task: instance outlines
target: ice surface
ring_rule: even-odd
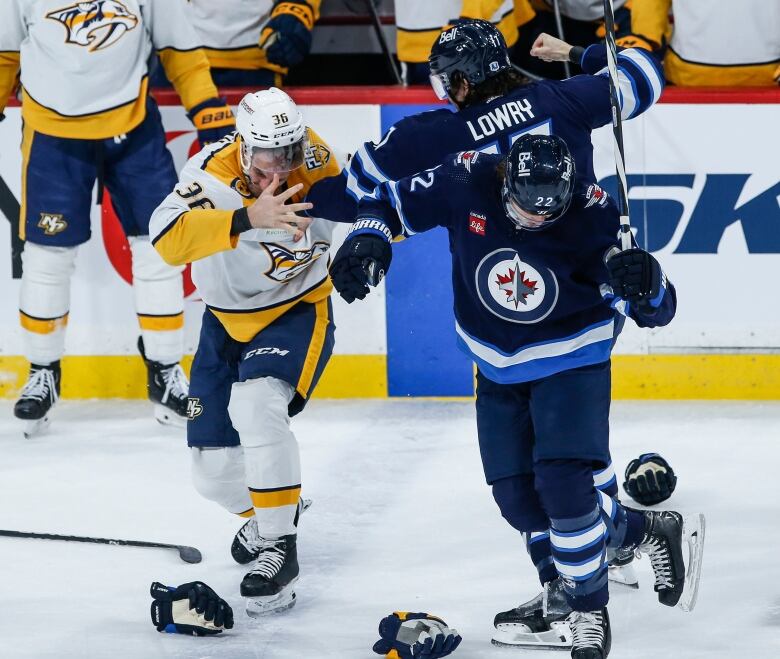
[[[203,550],[204,563],[187,566],[169,551],[0,538],[0,658],[9,659],[35,657],[237,659],[370,659],[378,620],[395,609],[434,611],[460,630],[465,640],[453,657],[480,659],[546,655],[492,647],[489,642],[494,614],[536,594],[538,585],[520,538],[501,518],[481,475],[472,403],[411,401],[314,402],[293,423],[302,448],[304,494],[315,501],[301,522],[299,543],[302,574],[298,587],[298,605],[290,611],[258,622],[246,618],[237,585],[246,569],[231,562],[228,545],[241,522],[199,497],[190,484],[188,454],[182,431],[164,428],[153,422],[150,406],[139,402],[61,403],[48,435],[25,441],[8,402],[0,403],[0,528],[192,544]],[[780,572],[776,558],[780,529],[780,404],[678,402],[614,404],[612,453],[618,470],[642,451],[659,451],[676,468],[680,483],[670,502],[680,512],[705,511],[708,527],[701,589],[696,610],[689,614],[657,604],[647,559],[639,562],[640,591],[612,589],[613,659],[780,658]],[[202,579],[229,601],[237,612],[235,630],[209,640],[157,633],[150,623],[148,587],[156,579],[172,585]]]

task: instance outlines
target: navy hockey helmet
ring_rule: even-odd
[[[502,34],[492,23],[482,20],[460,21],[455,25],[444,30],[432,47],[429,59],[431,84],[437,96],[443,100],[448,99],[454,73],[458,73],[472,85],[476,85],[511,67],[507,46]]]
[[[565,213],[572,200],[575,181],[575,167],[573,159],[564,140],[554,135],[529,135],[522,135],[513,145],[506,160],[505,178],[502,187],[502,198],[507,214],[517,227],[529,230],[540,230],[546,228]]]

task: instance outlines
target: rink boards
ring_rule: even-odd
[[[632,216],[640,245],[655,253],[679,291],[678,317],[666,328],[646,332],[629,325],[619,341],[613,362],[616,398],[780,398],[780,307],[775,283],[780,276],[780,174],[776,161],[780,140],[776,119],[780,97],[777,91],[721,94],[670,90],[662,102],[644,116],[624,124]],[[473,393],[473,366],[456,349],[446,236],[440,230],[398,244],[390,278],[362,304],[347,305],[334,298],[337,333],[336,353],[317,392],[320,397],[469,396]],[[127,248],[107,205],[93,207],[93,238],[81,248],[72,290],[63,394],[72,398],[144,396],[143,366],[135,354],[137,323],[133,312]],[[342,155],[353,151],[363,140],[375,140],[398,118],[431,106],[427,92],[370,90],[360,92],[303,90],[296,95],[309,124]],[[25,372],[17,310],[20,271],[12,225],[20,189],[20,110],[12,106],[0,126],[0,173],[14,199],[0,197],[0,276],[3,280],[0,310],[0,396],[13,396]],[[170,95],[161,96],[163,119],[177,167],[183,166],[196,136],[182,109]],[[615,189],[611,131],[605,127],[594,134],[596,174],[606,189]],[[202,304],[188,283],[186,311],[186,349],[191,355],[196,345]],[[234,104],[240,94],[228,94]]]

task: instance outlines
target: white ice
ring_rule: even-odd
[[[183,431],[160,427],[152,420],[150,406],[139,402],[62,402],[47,436],[25,441],[7,403],[0,404],[0,528],[55,533],[152,540],[198,546],[205,556],[201,565],[184,565],[172,551],[0,538],[0,657],[11,659],[52,657],[115,658],[370,659],[379,619],[394,610],[428,611],[443,617],[461,631],[464,641],[453,657],[476,659],[545,655],[490,646],[493,615],[535,595],[539,585],[519,537],[501,518],[481,474],[472,403],[407,401],[315,401],[293,423],[302,448],[304,494],[315,500],[300,526],[301,577],[297,607],[259,622],[246,618],[237,588],[245,569],[231,562],[228,545],[241,522],[199,497],[191,485]],[[780,405],[775,403],[615,403],[612,418],[612,450],[617,471],[642,451],[659,451],[676,468],[680,483],[669,505],[683,512],[705,511],[708,525],[701,590],[697,609],[691,615],[657,604],[647,559],[639,562],[640,591],[612,589],[613,659],[780,658],[780,582],[777,555],[780,538]],[[236,613],[236,628],[220,637],[204,639],[156,633],[150,621],[148,588],[154,579],[173,585],[194,580],[204,580],[231,603]]]

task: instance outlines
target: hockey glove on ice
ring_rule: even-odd
[[[233,629],[233,613],[231,607],[223,600],[206,584],[198,581],[184,584],[177,587],[170,587],[157,582],[152,583],[150,591],[152,597],[151,614],[152,621],[158,632],[175,633],[199,636],[220,634],[224,629]]]
[[[633,248],[628,250],[617,252],[607,260],[606,265],[609,272],[609,282],[615,295],[624,299],[632,305],[645,312],[652,312],[661,304],[666,285],[666,278],[658,262],[650,253],[638,248]]]
[[[388,227],[378,220],[370,218],[362,218],[355,222],[343,245],[339,249],[330,267],[330,275],[335,288],[346,302],[351,303],[356,299],[364,299],[369,292],[369,286],[377,286],[388,272],[392,259],[392,248],[390,242],[392,235]]]
[[[309,53],[312,41],[311,31],[313,27],[315,18],[312,8],[305,2],[292,2],[281,2],[274,7],[270,19],[262,31],[259,43],[259,47],[266,52],[266,57],[271,64],[286,68],[292,67],[300,63]]]
[[[188,116],[197,130],[199,143],[202,148],[208,144],[218,141],[235,130],[235,119],[231,109],[224,99],[214,98],[202,102],[194,107],[188,112]]]
[[[379,625],[380,640],[374,644],[373,651],[378,654],[401,659],[437,659],[448,655],[456,649],[462,640],[456,629],[451,628],[441,619],[426,613],[395,612],[391,615],[383,618]]]
[[[640,456],[629,463],[625,472],[624,490],[635,500],[639,503],[646,506],[654,505],[664,501],[670,497],[676,486],[677,478],[671,466],[658,453],[649,453]]]

